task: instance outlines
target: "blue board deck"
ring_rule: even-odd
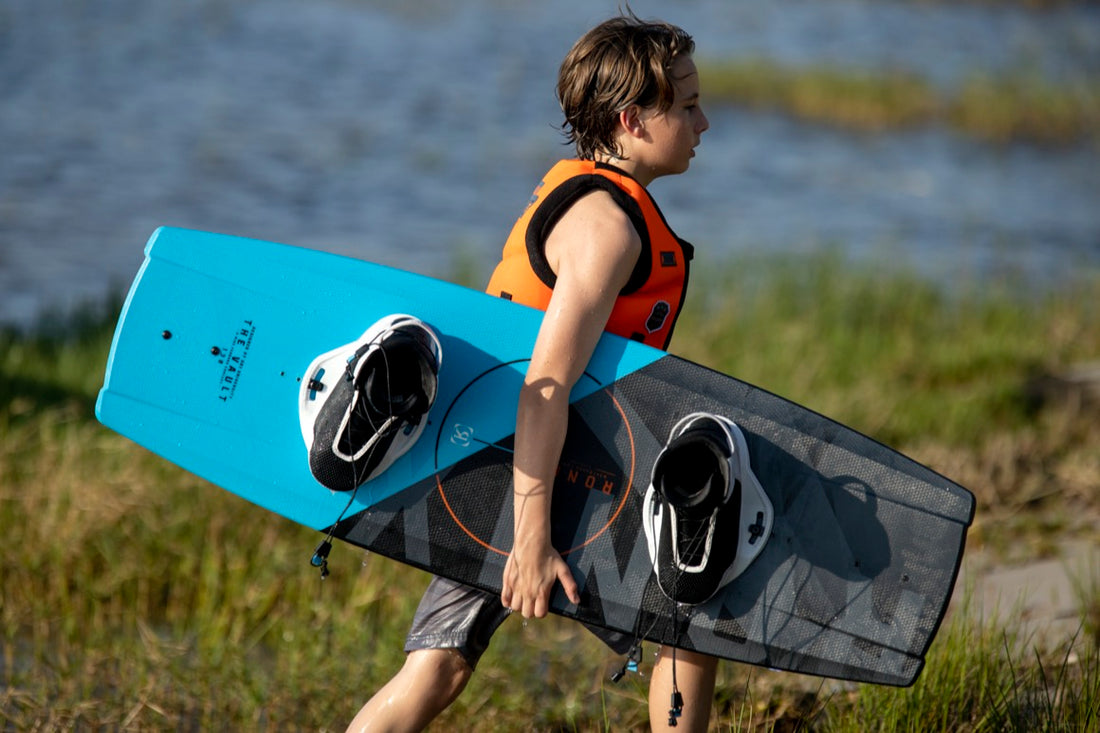
[[[542,313],[474,290],[367,262],[294,247],[196,231],[162,228],[153,235],[120,317],[96,411],[101,422],[184,468],[279,515],[394,559],[497,592],[512,533],[510,452],[518,394]],[[582,587],[582,603],[575,607],[557,590],[551,611],[657,641],[753,664],[851,680],[906,686],[916,678],[953,588],[975,503],[969,491],[851,429],[751,385],[633,341],[605,334],[572,396],[569,430],[554,492],[552,536]],[[746,436],[751,463],[775,509],[773,531],[762,553],[743,575],[690,613],[675,612],[656,587],[641,525],[641,500],[656,459],[672,426],[686,414],[702,410],[734,419]],[[410,452],[351,496],[322,487],[311,474],[298,419],[298,393],[313,358],[357,338],[368,325],[393,312],[415,315],[439,333],[443,355],[438,394],[422,436]]]

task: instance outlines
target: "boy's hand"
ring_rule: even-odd
[[[569,600],[576,605],[580,602],[579,589],[570,569],[561,556],[549,543],[536,543],[531,547],[524,547],[528,544],[518,540],[506,563],[502,581],[501,601],[503,605],[519,613],[525,618],[544,618],[548,613],[550,596],[556,582],[560,582]]]

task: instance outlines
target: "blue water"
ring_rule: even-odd
[[[67,308],[125,286],[140,264],[143,240],[162,223],[318,247],[444,276],[460,256],[486,277],[511,224],[543,171],[563,153],[552,86],[561,57],[579,33],[616,10],[616,0],[465,0],[309,0],[4,0],[0,19],[0,323],[29,324],[44,308]],[[871,262],[912,264],[933,278],[979,285],[1008,273],[1051,288],[1080,271],[1100,269],[1100,149],[1095,142],[1061,150],[986,145],[941,129],[864,136],[711,104],[707,109],[712,125],[688,175],[656,182],[653,189],[672,225],[710,262],[758,252],[811,252],[827,246]],[[662,16],[694,32],[700,58],[772,58],[783,62],[911,71],[949,88],[976,74],[1023,69],[1061,82],[1100,76],[1100,8],[1074,6],[1051,12],[977,4],[891,2],[887,0],[683,1],[634,0],[638,14]]]

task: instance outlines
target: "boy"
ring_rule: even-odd
[[[546,310],[519,399],[514,458],[515,541],[506,565],[499,597],[439,578],[433,579],[417,611],[406,644],[405,666],[359,711],[349,731],[422,730],[463,690],[497,626],[513,611],[528,619],[546,616],[552,590],[559,582],[572,602],[579,603],[578,586],[563,558],[550,544],[549,514],[554,475],[565,438],[569,394],[605,330],[666,349],[686,290],[691,246],[674,235],[645,188],[657,177],[685,172],[708,122],[699,104],[699,79],[691,56],[695,42],[682,29],[660,22],[645,22],[632,15],[606,20],[579,39],[560,66],[557,91],[565,117],[564,128],[580,159],[559,162],[546,176],[506,242],[503,256],[490,281],[488,292]],[[716,671],[716,659],[681,650],[676,652],[676,681],[685,701],[678,730],[706,730]],[[652,674],[649,706],[652,727],[659,730],[667,724],[672,678],[671,650],[662,649]],[[633,639],[593,627],[592,631],[618,653],[626,653]]]

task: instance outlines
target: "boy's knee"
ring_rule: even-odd
[[[410,652],[406,660],[406,668],[436,690],[441,697],[453,699],[463,690],[473,673],[473,669],[461,654],[456,649],[434,649]]]

